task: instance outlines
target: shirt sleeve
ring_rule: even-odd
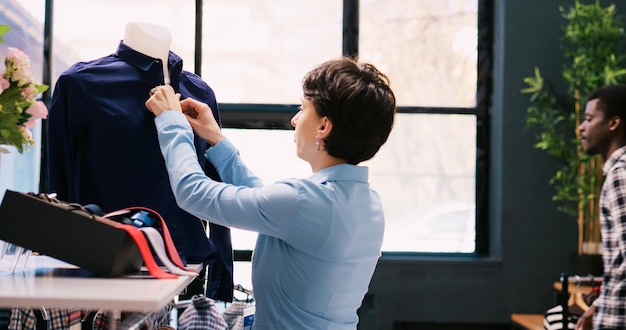
[[[233,184],[234,185],[250,187],[263,187],[262,180],[252,173],[240,157],[238,151],[232,143],[226,138],[225,138],[217,144],[206,151],[205,156],[217,169],[220,176],[224,182]]]
[[[607,180],[611,186],[610,195],[607,195],[607,200],[611,214],[612,224],[611,235],[615,235],[615,241],[617,241],[619,245],[619,251],[623,259],[626,259],[626,168],[620,166],[609,172]]]
[[[237,155],[236,149],[226,139],[211,148],[211,160],[219,163],[214,164],[220,173],[228,177],[228,181],[236,184],[215,181],[205,175],[198,163],[193,142],[193,131],[182,113],[175,111],[168,111],[157,116],[155,120],[161,151],[165,160],[173,193],[179,206],[186,211],[198,217],[217,224],[234,227],[280,238],[288,237],[297,207],[298,199],[298,188],[292,183],[284,182],[260,187],[260,180],[248,171]]]
[[[49,177],[50,191],[56,193],[60,199],[70,202],[77,202],[80,197],[80,174],[81,167],[79,153],[81,149],[87,127],[88,115],[86,110],[91,108],[86,102],[89,97],[79,97],[83,95],[90,95],[77,80],[69,68],[66,73],[60,76],[56,84],[52,98],[48,117]]]

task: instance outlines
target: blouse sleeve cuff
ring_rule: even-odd
[[[166,111],[155,117],[154,121],[158,132],[160,130],[164,127],[171,125],[180,125],[192,128],[182,112],[171,110],[173,111]]]
[[[221,141],[207,150],[204,155],[217,169],[230,158],[238,152],[236,148],[225,136]]]

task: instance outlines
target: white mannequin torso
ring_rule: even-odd
[[[168,66],[168,58],[171,39],[170,31],[165,27],[148,23],[134,22],[129,22],[126,26],[123,42],[134,50],[154,58],[160,59],[163,65],[164,81],[165,84],[169,84],[170,80]]]

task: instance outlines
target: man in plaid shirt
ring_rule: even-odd
[[[595,89],[590,94],[586,104],[584,121],[580,125],[580,135],[582,146],[586,153],[590,155],[600,154],[604,161],[603,172],[605,177],[600,198],[600,217],[602,240],[602,249],[604,268],[604,279],[600,296],[595,300],[593,304],[581,317],[576,326],[576,330],[592,329],[596,330],[619,329],[626,329],[626,85],[611,85]]]

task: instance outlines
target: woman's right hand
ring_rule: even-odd
[[[182,111],[186,116],[190,124],[197,135],[206,141],[212,146],[216,144],[224,138],[220,127],[213,115],[212,111],[208,105],[193,99],[188,98],[180,102]]]

